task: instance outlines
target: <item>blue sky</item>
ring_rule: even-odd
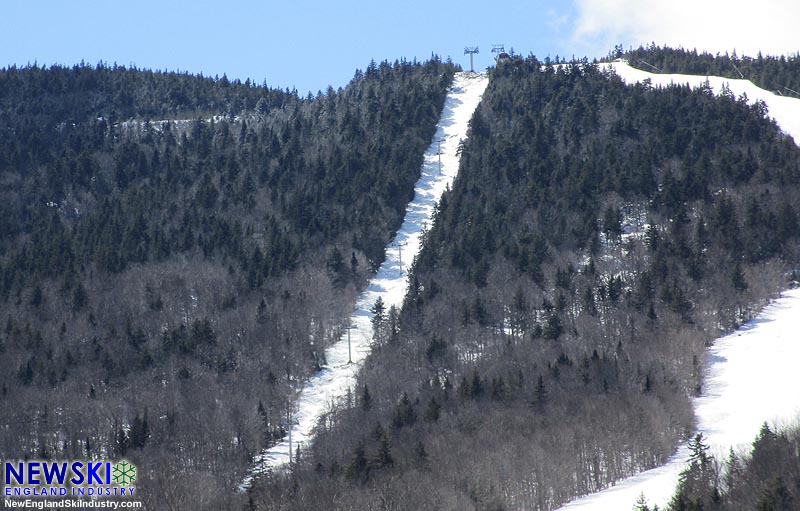
[[[491,64],[491,44],[500,42],[522,54],[601,57],[619,42],[626,47],[654,41],[715,50],[762,46],[770,53],[798,50],[790,20],[800,20],[800,12],[794,0],[760,0],[760,23],[753,23],[752,3],[739,0],[697,2],[693,0],[629,0],[507,1],[503,3],[407,0],[403,2],[366,2],[353,0],[290,2],[243,0],[214,1],[202,0],[4,0],[0,16],[0,65],[59,64],[108,62],[154,69],[178,70],[252,80],[283,88],[296,87],[300,93],[345,85],[352,77],[356,68],[365,68],[370,60],[428,58],[433,52],[469,67],[463,51],[465,45],[479,45],[481,53],[476,56],[476,69]],[[726,13],[715,27],[706,16],[715,10]],[[701,15],[686,17],[688,11]]]
[[[468,66],[468,59],[463,54],[464,45],[479,45],[481,52],[476,59],[476,67],[486,67],[491,61],[491,43],[503,43],[521,53],[554,54],[570,51],[568,19],[575,14],[571,4],[554,1],[538,2],[511,1],[494,7],[490,2],[446,1],[363,2],[354,0],[290,2],[263,1],[79,0],[4,0],[0,22],[0,66],[38,61],[42,64],[108,61],[154,69],[183,70],[212,76],[226,73],[229,78],[251,79],[282,87],[296,87],[301,93],[346,85],[357,68],[365,68],[371,60],[428,58],[433,52]]]

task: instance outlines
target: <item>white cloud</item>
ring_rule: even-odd
[[[550,29],[557,32],[568,26],[570,20],[568,14],[560,14],[556,10],[551,8],[547,10],[545,18],[545,25]]]
[[[667,44],[674,47],[695,48],[713,53],[736,50],[739,55],[755,55],[760,51],[770,55],[794,53],[800,50],[800,40],[798,28],[800,21],[800,3],[796,0],[761,0],[757,2],[740,0],[576,0],[577,16],[573,31],[574,42],[594,56],[603,56],[617,44],[622,44],[625,48],[653,42],[660,45]]]

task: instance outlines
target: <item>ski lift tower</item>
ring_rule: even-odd
[[[464,52],[465,55],[468,54],[470,55],[470,72],[474,72],[473,59],[473,55],[479,53],[479,49],[476,45],[475,47],[465,47]]]
[[[498,64],[502,60],[508,59],[508,55],[505,51],[503,44],[493,44],[491,51],[494,55],[494,59]]]
[[[359,328],[353,325],[351,321],[349,321],[347,326],[343,328],[347,330],[348,353],[348,360],[347,364],[353,364],[352,360],[351,341],[351,330]]]
[[[445,138],[438,138],[433,141],[437,143],[437,151],[436,155],[438,156],[438,166],[439,174],[441,174],[442,168],[441,156],[442,154],[441,145],[444,140],[445,142]]]
[[[393,241],[390,246],[396,246],[398,250],[398,253],[399,269],[402,274],[403,269],[402,260],[402,247],[405,247],[407,244],[407,242]]]

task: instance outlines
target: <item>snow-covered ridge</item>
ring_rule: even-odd
[[[305,447],[312,438],[319,418],[355,384],[358,366],[369,353],[372,331],[370,310],[379,296],[387,308],[394,306],[400,307],[407,290],[407,268],[419,250],[423,228],[430,224],[436,203],[455,178],[459,167],[458,145],[467,135],[468,124],[488,83],[488,77],[482,73],[457,73],[445,101],[434,139],[425,154],[420,178],[416,184],[413,199],[407,206],[404,221],[393,241],[386,249],[386,258],[366,290],[359,296],[351,321],[351,350],[348,349],[347,335],[326,350],[325,355],[328,365],[310,379],[296,398],[290,447],[289,438],[260,454],[250,475],[241,486],[246,488],[251,484],[253,476],[289,463],[289,451]],[[353,364],[347,363],[350,356]]]
[[[731,334],[717,340],[708,351],[707,366],[703,395],[693,400],[699,431],[703,433],[712,454],[724,461],[730,448],[745,449],[752,443],[764,421],[780,426],[797,421],[800,416],[800,374],[795,367],[800,351],[800,288],[785,293],[783,297],[764,309],[759,316]],[[716,94],[725,86],[737,97],[745,94],[750,102],[763,101],[782,131],[800,142],[800,100],[777,95],[756,86],[750,81],[707,76],[650,73],[633,68],[624,62],[614,62],[603,67],[612,70],[628,84],[649,80],[655,86],[668,86],[672,84],[688,84],[693,87],[710,86]],[[650,506],[657,505],[663,509],[675,491],[680,472],[686,467],[689,457],[688,447],[683,443],[665,465],[629,478],[610,488],[574,501],[561,508],[565,511],[592,510],[631,510],[640,495],[644,494]]]

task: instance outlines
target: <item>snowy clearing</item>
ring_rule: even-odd
[[[447,96],[434,139],[425,154],[420,177],[416,184],[414,198],[407,206],[404,221],[394,239],[386,249],[386,259],[367,288],[359,297],[351,319],[352,329],[350,333],[353,364],[348,364],[348,343],[346,334],[336,343],[326,349],[325,355],[328,365],[308,381],[297,397],[291,433],[291,448],[287,439],[257,456],[255,468],[242,484],[243,488],[249,487],[255,475],[289,463],[289,449],[304,448],[312,438],[319,418],[355,384],[358,366],[369,353],[372,334],[370,310],[379,296],[387,308],[394,306],[400,307],[407,290],[407,268],[419,250],[422,230],[430,224],[436,203],[455,178],[459,167],[458,145],[467,135],[468,124],[488,83],[488,77],[482,73],[457,73]]]

